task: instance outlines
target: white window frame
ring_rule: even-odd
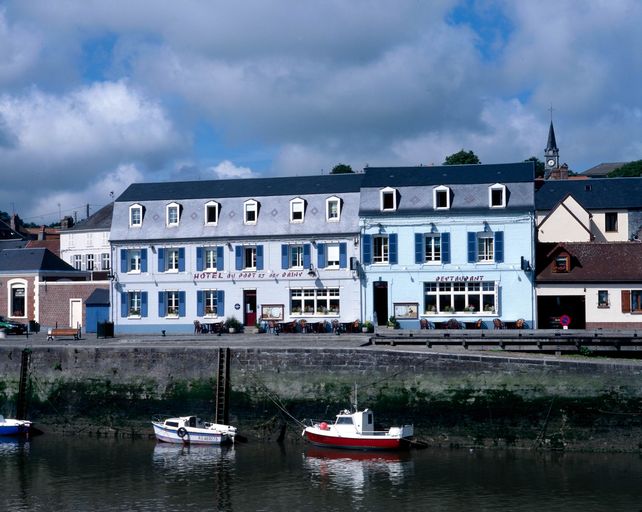
[[[423,282],[424,301],[423,308],[425,314],[471,315],[480,316],[495,316],[498,305],[498,295],[499,283],[495,281],[443,282],[431,282]],[[456,309],[457,302],[462,305],[462,309]]]
[[[256,246],[243,246],[243,271],[255,271],[257,262],[257,250]],[[248,260],[251,263],[248,267]]]
[[[438,210],[446,210],[450,209],[451,205],[451,190],[449,187],[441,185],[434,188],[433,191],[433,209]],[[439,206],[438,198],[441,194],[445,194],[446,200],[446,206]]]
[[[143,209],[142,205],[138,204],[134,204],[129,207],[129,227],[138,228],[142,226],[143,218]],[[137,217],[135,220],[134,215],[137,211]],[[139,222],[134,222],[136,220]]]
[[[142,291],[138,290],[127,291],[128,311],[128,318],[141,318],[142,314]],[[132,313],[136,311],[139,313]]]
[[[218,317],[218,303],[217,296],[218,290],[214,289],[203,290],[204,316],[207,318],[213,318]]]
[[[127,252],[127,273],[142,273],[142,251],[139,249],[129,249]]]
[[[390,258],[390,248],[389,237],[386,235],[373,235],[372,240],[373,248],[372,246],[373,264],[389,264]]]
[[[73,265],[76,270],[82,270],[82,255],[80,254],[75,254],[74,257],[73,261]]]
[[[326,252],[326,269],[340,269],[340,243],[328,243],[325,248]],[[334,257],[336,257],[336,260],[331,260],[330,257],[332,252],[335,253]]]
[[[23,279],[12,279],[7,282],[7,316],[13,318],[28,318],[27,312],[29,308],[28,297],[28,282]],[[14,290],[21,288],[24,290],[24,295],[23,300],[24,302],[22,315],[14,315]]]
[[[290,312],[292,316],[340,316],[340,287],[333,287],[331,288],[290,288]]]
[[[166,223],[167,227],[178,227],[180,220],[180,206],[177,202],[173,202],[166,205]],[[171,217],[174,210],[175,212],[175,219]]]
[[[111,257],[110,253],[102,253],[101,256],[101,270],[106,271],[106,270],[110,270],[111,266]]]
[[[179,248],[167,248],[165,251],[165,271],[171,273],[177,273],[179,270]]]
[[[305,218],[305,200],[298,197],[290,200],[290,223],[303,223]]]
[[[488,199],[490,208],[506,208],[507,201],[506,186],[499,183],[494,184],[488,187]],[[493,200],[493,196],[494,192],[499,192],[497,191],[501,192],[501,200],[499,204],[494,204]]]
[[[288,248],[288,265],[290,269],[296,269],[298,270],[303,269],[303,263],[304,259],[303,252],[303,245],[289,245]]]
[[[249,225],[256,225],[258,218],[258,202],[254,200],[248,200],[244,202],[244,224]],[[255,219],[251,220],[248,220],[248,213],[253,213]]]
[[[166,296],[165,298],[166,304],[166,318],[179,318],[179,311],[180,295],[178,290],[169,290],[165,292]]]
[[[440,233],[432,233],[430,234],[426,234],[424,238],[424,263],[429,264],[437,264],[441,263],[443,253],[442,242]]]
[[[495,259],[495,242],[494,233],[485,231],[477,233],[477,263],[494,263]]]
[[[341,215],[341,200],[338,196],[333,196],[326,199],[326,222],[339,222]],[[332,211],[331,205],[336,203],[336,215],[331,215]]]
[[[92,271],[96,270],[94,254],[87,254],[85,258],[86,262],[86,270],[88,271]]]
[[[397,189],[390,187],[386,187],[380,190],[380,211],[397,211]],[[386,197],[390,196],[392,197],[392,207],[386,207]]]
[[[208,201],[204,206],[204,224],[207,226],[215,226],[218,224],[220,209],[220,204],[215,201]],[[211,207],[215,212],[216,221],[208,221],[209,216],[208,213]]]
[[[217,247],[205,247],[203,251],[203,262],[204,270],[209,271],[213,271],[217,270],[218,261],[217,260]]]

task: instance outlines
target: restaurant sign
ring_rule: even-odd
[[[456,276],[437,276],[435,281],[440,282],[470,282],[483,281],[485,276],[478,275],[480,276],[469,275],[471,276],[463,275],[458,275]]]

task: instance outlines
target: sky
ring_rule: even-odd
[[[116,198],[130,183],[324,174],[341,162],[360,172],[366,166],[438,165],[459,149],[472,150],[483,163],[520,162],[534,155],[542,161],[552,114],[561,160],[578,173],[600,163],[642,160],[642,2],[638,0],[394,0],[230,0],[0,0],[0,210],[18,214],[25,222],[49,223],[71,214],[79,220]]]

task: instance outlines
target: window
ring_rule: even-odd
[[[129,211],[129,223],[130,227],[138,227],[142,226],[143,212],[143,206],[136,204],[130,206]]]
[[[82,255],[76,254],[78,255],[74,255],[74,268],[77,270],[82,270]]]
[[[605,212],[605,232],[618,232],[618,212]]]
[[[256,224],[258,215],[258,202],[253,200],[249,200],[244,203],[244,223],[250,225]]]
[[[201,290],[197,291],[197,315],[203,317],[220,317],[224,316],[224,290],[213,290]]]
[[[480,233],[478,236],[478,253],[477,262],[490,262],[494,261],[494,237],[492,233]]]
[[[217,302],[217,290],[204,290],[204,310],[205,316],[217,316],[218,303]]]
[[[489,206],[492,208],[506,208],[506,186],[498,183],[489,187],[488,191],[489,195]]]
[[[179,226],[180,209],[180,205],[176,203],[170,203],[166,208],[166,223],[168,227]]]
[[[304,265],[303,258],[303,245],[293,245],[289,247],[289,268],[296,269],[302,269]]]
[[[101,256],[101,269],[104,270],[110,270],[111,266],[110,265],[110,254],[108,253],[102,253]]]
[[[607,290],[598,290],[598,308],[609,308],[610,304],[609,303],[609,295]]]
[[[241,245],[235,247],[235,266],[236,270],[254,271],[255,270],[263,270],[263,245],[251,246],[239,246]]]
[[[394,188],[386,187],[380,191],[380,209],[383,211],[395,211],[397,208],[397,192]]]
[[[433,189],[433,205],[434,209],[450,209],[450,200],[451,196],[449,187],[444,186],[440,186]]]
[[[329,222],[338,222],[340,219],[340,205],[341,203],[339,197],[331,197],[326,200],[326,220]]]
[[[94,269],[94,255],[92,254],[87,254],[86,257],[86,270],[89,271],[93,271]]]
[[[389,240],[387,236],[373,236],[373,263],[389,263]]]
[[[211,201],[205,204],[205,224],[211,226],[217,225],[219,216],[219,208],[220,206],[218,202]]]
[[[134,273],[141,272],[141,250],[127,250],[128,258],[128,268],[127,272]]]
[[[556,273],[566,273],[570,271],[570,256],[564,254],[556,257],[554,261],[552,271]]]
[[[290,310],[292,315],[303,315],[307,316],[316,315],[339,315],[340,311],[340,301],[339,288],[330,288],[326,289],[291,289],[290,294]]]
[[[185,316],[185,291],[162,291],[158,293],[159,317],[162,318],[176,318]]]
[[[243,270],[256,270],[257,257],[256,252],[256,247],[243,247]]]
[[[326,268],[340,268],[340,244],[328,244],[326,247],[327,260],[326,263]]]
[[[196,269],[198,272],[205,271],[211,271],[216,270],[220,271],[224,269],[224,246],[220,246],[216,247],[196,247]],[[179,267],[181,263],[179,254]]]
[[[120,272],[125,273],[134,273],[147,272],[147,249],[121,249],[120,254]]]
[[[468,263],[503,263],[504,259],[504,235],[503,231],[491,231],[487,225],[485,230],[481,232],[468,232]]]
[[[439,313],[485,314],[494,314],[497,310],[497,284],[491,281],[463,282],[424,282],[424,313]]]
[[[185,268],[185,248],[158,248],[158,272],[184,272]]]
[[[9,316],[14,317],[27,317],[26,300],[27,283],[23,281],[18,281],[16,282],[10,282],[9,289],[10,294],[9,297],[10,301],[9,308]]]
[[[127,316],[132,317],[140,317],[141,313],[142,299],[140,291],[133,291],[127,293],[128,312]]]
[[[179,268],[179,250],[174,248],[166,250],[166,271],[171,272],[178,272]]]
[[[441,261],[441,235],[437,234],[431,234],[425,236],[425,246],[424,261],[430,263],[435,263]]]
[[[290,201],[290,223],[303,223],[304,219],[305,201],[301,198],[297,198]]]
[[[347,252],[348,243],[344,242],[338,243],[317,243],[317,253],[318,257],[317,264],[318,268],[334,269],[347,268],[348,263]],[[305,259],[304,261],[304,267],[305,265]]]
[[[204,270],[217,270],[217,248],[204,248]]]

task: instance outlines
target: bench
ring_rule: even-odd
[[[48,330],[47,337],[47,341],[53,341],[55,337],[73,337],[74,340],[79,340],[81,336],[81,332],[80,328],[53,328]]]

